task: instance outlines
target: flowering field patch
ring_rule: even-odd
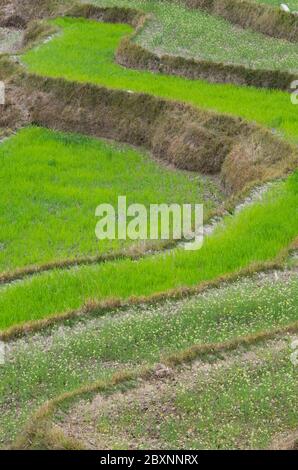
[[[73,0],[62,1],[55,17],[58,0],[25,0],[22,18],[13,14],[12,5],[0,13],[0,22],[24,27],[27,48],[1,61],[3,98],[1,124],[4,138],[0,145],[0,448],[51,449],[92,448],[99,449],[264,449],[297,430],[298,240],[298,172],[297,168],[298,116],[294,98],[276,81],[298,71],[298,54],[294,36],[281,40],[240,28],[239,17],[233,24],[198,9],[185,9],[181,3],[149,0],[92,0],[92,6],[73,5],[72,14],[67,10]],[[184,239],[153,244],[125,239],[128,211],[123,211],[123,200],[130,208],[139,205],[147,215],[153,205],[204,205],[205,219],[211,219],[201,250],[186,251]],[[150,52],[182,56],[173,59],[190,68],[188,58],[211,61],[226,70],[247,67],[248,74],[262,74],[261,88],[248,87],[227,74],[217,85],[214,75],[197,81],[193,76],[159,68],[161,62]],[[120,60],[119,43],[134,31],[131,25],[143,15],[123,9],[99,10],[93,5],[138,8],[152,15],[131,39],[132,51],[142,51],[147,59],[139,70]],[[122,232],[122,237],[104,238],[106,225],[97,222],[106,210],[111,229]],[[257,8],[275,13],[275,26],[283,15],[271,8]],[[145,218],[145,228],[152,228],[151,218]],[[260,3],[275,4],[274,0],[256,0]],[[119,144],[93,136],[116,139]],[[159,66],[150,67],[152,56]],[[293,9],[298,1],[288,2]]]
[[[166,354],[175,354],[195,344],[204,344],[222,342],[287,325],[296,320],[296,307],[298,300],[298,286],[297,275],[285,272],[278,280],[272,275],[264,278],[246,279],[220,289],[213,289],[201,296],[196,296],[179,302],[169,301],[156,306],[137,306],[122,310],[115,311],[103,318],[96,317],[77,322],[71,321],[46,333],[38,334],[30,338],[20,339],[8,345],[5,365],[0,368],[0,399],[1,423],[0,439],[4,441],[15,436],[21,424],[25,423],[32,410],[45,401],[65,391],[70,391],[86,383],[101,379],[108,380],[115,371],[139,367],[143,364],[153,364],[162,361]],[[17,404],[21,412],[16,415]],[[294,377],[290,375],[288,379],[292,381]]]

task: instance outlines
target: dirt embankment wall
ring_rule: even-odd
[[[40,19],[58,15],[61,14],[74,3],[73,0],[0,0],[0,26],[10,27],[25,28],[29,22],[36,19]]]
[[[11,70],[8,77],[6,106],[2,107],[0,118],[0,126],[14,128],[25,124],[34,123],[54,129],[113,139],[117,141],[145,147],[157,158],[173,164],[178,168],[210,174],[220,174],[224,185],[229,192],[236,193],[252,182],[269,179],[283,175],[298,166],[297,151],[287,143],[273,135],[267,130],[238,118],[198,109],[186,104],[170,101],[144,94],[132,93],[120,90],[113,90],[89,84],[81,84],[59,79],[45,78],[28,74],[19,66],[13,80]],[[120,21],[140,27],[145,19],[139,12],[125,9],[100,9],[88,6],[80,7],[67,12],[68,14],[96,18],[105,21]],[[9,60],[5,59],[2,64],[9,71]]]
[[[273,70],[250,69],[245,66],[212,62],[214,61],[188,59],[181,57],[166,55],[160,56],[143,48],[134,41],[134,37],[145,24],[149,17],[136,9],[114,7],[110,8],[103,8],[85,4],[77,4],[70,0],[63,1],[53,0],[39,0],[36,5],[36,0],[23,0],[21,9],[15,8],[20,0],[16,0],[11,3],[3,0],[8,6],[8,12],[4,9],[0,16],[0,24],[9,25],[17,24],[25,26],[29,23],[29,27],[25,35],[25,45],[34,44],[45,35],[49,35],[54,27],[47,24],[30,23],[32,19],[38,19],[59,15],[57,14],[94,19],[99,21],[129,24],[136,28],[136,32],[122,41],[117,52],[116,59],[121,65],[128,67],[148,70],[181,76],[191,79],[201,79],[217,83],[231,83],[239,85],[261,87],[290,91],[292,82],[297,78],[294,74],[285,71]],[[204,5],[208,3],[200,0],[188,3]],[[20,17],[18,11],[22,12]]]
[[[124,66],[132,68],[148,70],[181,76],[191,79],[201,79],[217,83],[231,83],[239,85],[262,87],[290,91],[292,82],[298,77],[285,71],[271,70],[251,69],[240,65],[236,65],[212,62],[212,61],[188,59],[181,57],[166,55],[160,56],[145,49],[134,41],[136,35],[151,18],[136,10],[121,8],[102,8],[86,4],[84,5],[76,5],[65,14],[72,16],[89,18],[107,22],[119,22],[129,24],[136,28],[136,32],[122,40],[117,51],[116,58],[117,62]]]
[[[173,164],[178,168],[209,174],[220,174],[226,189],[231,192],[238,192],[251,182],[269,179],[280,176],[298,166],[298,154],[292,146],[272,135],[270,131],[237,118],[197,109],[182,103],[169,101],[148,95],[104,88],[93,85],[69,82],[63,79],[52,79],[28,75],[19,79],[23,90],[31,122],[57,130],[76,132],[99,137],[109,138],[117,141],[145,147],[157,158]]]

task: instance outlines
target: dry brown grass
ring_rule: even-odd
[[[175,366],[193,361],[199,357],[201,358],[207,355],[225,352],[229,352],[235,350],[240,347],[245,347],[274,338],[275,336],[288,333],[296,333],[298,330],[298,321],[284,327],[261,332],[243,337],[239,337],[227,342],[211,344],[213,343],[195,345],[185,350],[164,358],[162,361],[167,365],[171,366]]]
[[[91,136],[104,137],[138,146],[144,146],[157,158],[169,162],[178,168],[210,174],[220,174],[223,184],[230,193],[235,193],[257,180],[264,181],[287,174],[298,165],[298,153],[296,148],[275,136],[268,130],[239,118],[198,109],[186,104],[166,100],[148,95],[117,90],[112,90],[94,85],[71,82],[63,79],[45,78],[26,73],[23,69],[14,81],[10,95],[8,86],[8,102],[4,108],[0,120],[0,127],[12,127],[13,116],[20,111],[20,107],[25,109],[20,118],[16,116],[22,125],[27,118],[27,123],[35,123],[39,125],[63,131],[78,132]],[[99,8],[86,6],[74,7],[64,14],[69,14],[100,19],[104,21],[122,21],[141,28],[146,18],[135,10],[112,8]],[[42,26],[34,25],[27,32],[27,40],[35,41],[45,33]],[[145,57],[145,63],[152,54],[136,46],[140,57]],[[123,44],[133,44],[125,40]]]
[[[116,58],[117,62],[126,67],[149,70],[175,75],[182,76],[191,79],[201,79],[218,83],[229,83],[259,87],[272,88],[290,91],[290,84],[296,79],[295,75],[289,73],[276,70],[261,70],[251,69],[246,67],[203,60],[201,61],[174,56],[165,55],[159,56],[147,50],[133,40],[138,33],[147,23],[151,17],[137,10],[118,7],[110,8],[98,7],[91,5],[74,5],[71,9],[64,14],[71,16],[87,18],[105,22],[126,23],[134,27],[136,31],[131,36],[124,38],[121,42],[117,51]]]
[[[298,166],[298,156],[297,149],[275,136],[268,130],[239,118],[198,109],[186,104],[166,100],[148,95],[117,90],[113,90],[89,84],[81,84],[60,79],[38,77],[34,75],[23,74],[16,85],[21,89],[30,112],[30,121],[39,125],[62,131],[75,132],[98,137],[103,137],[143,147],[151,151],[154,157],[172,164],[178,168],[210,174],[220,174],[224,186],[231,192],[235,193],[256,179],[265,181],[271,178],[285,175]],[[237,154],[242,154],[242,148],[247,145],[250,150],[249,158],[246,162],[246,168],[238,166]]]

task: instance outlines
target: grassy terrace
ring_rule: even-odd
[[[285,182],[278,183],[262,201],[247,208],[235,217],[226,218],[224,226],[218,229],[213,236],[207,239],[202,250],[192,253],[181,250],[136,261],[123,260],[98,266],[85,266],[78,269],[45,273],[19,283],[0,289],[0,328],[4,329],[16,324],[39,319],[58,313],[80,308],[88,299],[127,298],[133,295],[147,295],[185,286],[192,286],[238,270],[256,262],[265,262],[272,259],[298,235],[298,172]],[[63,29],[63,33],[49,42],[25,54],[22,58],[31,71],[44,75],[63,76],[71,80],[88,81],[111,87],[141,91],[170,98],[183,100],[199,106],[237,114],[262,123],[270,127],[275,126],[288,137],[297,138],[298,111],[290,102],[288,94],[226,85],[213,85],[203,82],[125,69],[114,63],[114,52],[122,36],[130,32],[131,28],[122,25],[100,24],[92,21],[68,19],[57,19],[55,23]]]
[[[175,382],[172,378],[165,383],[152,382],[143,387],[105,398],[101,397],[100,406],[96,407],[89,402],[82,402],[72,408],[68,416],[63,414],[55,422],[65,430],[86,442],[92,437],[92,441],[99,449],[185,449],[265,449],[269,447],[273,439],[280,434],[295,429],[298,409],[296,397],[296,388],[295,371],[289,360],[287,348],[281,351],[269,351],[264,348],[253,352],[254,361],[238,361],[234,358],[234,363],[215,365],[212,370],[200,369],[184,370],[175,374]],[[73,417],[74,422],[66,418]]]
[[[134,150],[127,146],[122,146],[84,137],[74,134],[57,133],[39,128],[29,128],[21,130],[17,135],[1,144],[0,149],[0,177],[1,185],[0,204],[2,208],[1,219],[0,254],[0,272],[35,264],[39,265],[50,261],[89,255],[96,255],[113,249],[118,251],[130,241],[97,241],[95,234],[96,219],[95,210],[100,203],[110,203],[116,208],[118,195],[126,195],[128,204],[139,202],[147,207],[152,203],[199,203],[204,201],[206,212],[214,205],[211,198],[204,197],[209,190],[213,193],[212,186],[206,178],[180,171],[174,171],[160,166],[143,152]]]
[[[239,116],[275,129],[288,138],[298,141],[298,115],[297,108],[291,102],[288,93],[261,89],[239,87],[232,85],[216,85],[201,81],[193,81],[177,77],[126,69],[115,63],[114,58],[115,51],[120,41],[124,36],[132,31],[130,27],[123,25],[102,24],[89,20],[64,18],[55,20],[56,24],[62,29],[63,33],[50,41],[26,53],[22,59],[30,71],[45,76],[59,77],[82,82],[91,82],[113,88],[124,89],[151,94],[174,100],[180,100],[202,108],[210,109]]]
[[[205,241],[202,250],[188,252],[179,247],[135,260],[124,259],[63,269],[53,269],[0,286],[0,334],[8,328],[82,308],[89,301],[89,314],[70,318],[34,334],[28,329],[27,336],[9,340],[5,352],[5,363],[0,366],[0,447],[8,447],[20,432],[30,447],[55,446],[49,439],[52,423],[90,443],[98,442],[98,448],[195,448],[267,448],[274,438],[297,429],[297,371],[290,360],[289,340],[297,329],[298,281],[296,256],[286,257],[286,249],[298,236],[298,170],[285,179],[274,182],[261,198],[228,216]],[[102,202],[116,206],[118,195],[127,195],[128,203],[204,203],[206,217],[223,196],[210,178],[171,169],[156,163],[144,150],[75,134],[67,134],[30,126],[0,144],[0,272],[88,255],[92,256],[128,247],[129,242],[97,242],[95,236],[95,207]],[[273,129],[285,138],[298,144],[298,107],[292,106],[288,93],[227,85],[217,85],[149,72],[125,69],[114,62],[114,55],[119,41],[133,30],[128,26],[96,23],[82,19],[58,18],[54,22],[62,31],[49,41],[25,53],[21,59],[30,71],[38,74],[151,94],[242,117]],[[258,67],[297,70],[297,46],[236,28],[223,20],[164,1],[138,0],[93,0],[99,6],[115,5],[135,7],[153,13],[154,17],[135,39],[150,49]],[[103,311],[95,308],[98,301],[112,305],[111,300],[150,295],[184,287],[191,287],[247,268],[273,260],[284,252],[285,271],[264,273],[224,283],[199,295],[149,304],[135,304]],[[98,380],[107,385],[114,373],[141,372],[149,366],[153,372],[139,380],[131,379],[115,387],[111,385],[94,401],[90,386],[99,393]],[[60,404],[46,422],[34,419],[33,412],[52,399]],[[160,380],[154,370],[159,363],[171,365],[171,375]],[[32,425],[32,433],[25,433],[25,424]],[[67,392],[74,393],[72,400],[64,400]]]
[[[47,317],[52,314],[78,308],[88,299],[127,298],[133,295],[149,295],[182,286],[191,286],[246,267],[254,262],[264,262],[273,258],[298,235],[298,171],[285,182],[276,184],[260,202],[246,208],[235,217],[226,218],[224,226],[218,227],[214,234],[206,239],[202,249],[194,252],[188,252],[181,249],[137,261],[123,260],[102,265],[87,266],[67,271],[55,271],[39,275],[20,283],[14,284],[0,289],[0,328],[4,329],[15,324]]]
[[[296,320],[296,307],[298,299],[298,284],[297,277],[287,277],[276,282],[275,278],[243,280],[218,290],[213,290],[203,295],[179,302],[167,302],[157,307],[134,307],[103,318],[94,318],[84,322],[66,324],[64,328],[55,328],[47,335],[41,334],[11,344],[8,349],[7,363],[0,370],[0,406],[1,418],[0,441],[12,438],[35,408],[46,400],[63,392],[72,390],[84,384],[101,378],[106,379],[116,370],[134,367],[143,364],[153,364],[161,360],[163,355],[175,353],[196,344],[225,341],[241,336],[286,325]],[[291,371],[286,380],[294,380],[295,371]]]
[[[249,30],[242,29],[231,25],[228,21],[199,10],[191,10],[184,7],[182,1],[180,5],[174,2],[150,0],[93,0],[86,3],[92,3],[99,6],[115,6],[135,8],[152,14],[152,19],[138,36],[137,41],[145,47],[158,53],[167,53],[207,60],[242,65],[252,68],[298,70],[298,51],[296,45],[262,35]]]

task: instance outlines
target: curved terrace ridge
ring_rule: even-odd
[[[0,146],[1,215],[0,254],[0,342],[0,376],[1,446],[11,449],[75,449],[115,447],[128,448],[171,448],[297,448],[296,408],[295,343],[290,337],[298,332],[297,310],[298,290],[298,126],[297,107],[291,105],[287,82],[293,78],[289,72],[267,71],[153,54],[134,41],[148,19],[142,12],[123,8],[97,8],[91,5],[74,5],[73,0],[3,0],[0,22],[24,28],[24,49],[19,56],[0,56],[1,79],[5,79],[6,105],[0,105],[0,128],[3,139]],[[200,250],[188,252],[179,240],[125,242],[110,240],[94,245],[94,209],[100,201],[114,205],[119,194],[125,194],[130,203],[205,203],[205,242]],[[295,42],[293,31],[287,29],[294,17],[262,5],[276,0],[257,0],[260,7],[248,0],[180,0],[182,4],[226,17],[233,23],[281,35]],[[224,21],[192,10],[192,23],[203,16],[214,25]],[[280,42],[255,36],[260,48],[264,41]],[[245,32],[244,42],[255,33]]]
[[[145,85],[145,94],[117,89],[117,83],[111,83],[109,88],[75,82],[62,78],[51,78],[25,73],[22,69],[12,83],[12,95],[21,96],[28,111],[28,122],[66,131],[76,131],[94,136],[106,137],[147,147],[156,156],[188,170],[219,174],[228,191],[237,193],[249,184],[286,175],[297,167],[297,154],[295,148],[261,127],[235,117],[203,110],[198,107],[168,100],[171,96],[159,97],[150,96],[150,92]],[[222,276],[243,270],[248,266],[252,269],[256,262],[263,265],[276,257],[297,235],[298,228],[294,222],[297,210],[296,176],[292,176],[287,182],[282,182],[263,202],[235,217],[207,243],[207,247],[194,256],[179,252],[165,258],[160,256],[136,262],[125,260],[114,263],[107,263],[102,267],[83,267],[75,272],[63,273],[59,272],[47,273],[4,290],[0,299],[1,307],[11,319],[7,324],[8,317],[2,319],[4,328],[24,321],[16,315],[17,306],[20,302],[28,320],[37,320],[61,311],[62,305],[58,296],[47,303],[46,297],[37,299],[46,307],[29,302],[26,306],[23,302],[23,295],[39,290],[39,282],[46,283],[48,292],[55,290],[58,282],[61,287],[67,278],[70,298],[63,296],[63,309],[79,308],[92,297],[101,300],[113,298],[127,298],[134,295],[143,296],[178,288],[183,285],[190,286]],[[23,59],[32,65],[35,52],[41,58],[44,50],[63,39],[63,34],[36,50],[27,53]],[[277,211],[281,220],[270,240],[266,240],[266,234]],[[220,263],[215,262],[222,250],[235,255],[233,260],[221,256]],[[72,298],[78,279],[83,287],[78,297]],[[174,77],[183,86],[192,86],[195,82]],[[274,102],[275,97],[284,99],[288,94],[267,95]],[[109,285],[103,286],[97,284],[102,279],[110,279]],[[75,20],[64,19],[56,23],[61,26],[63,21],[76,25]],[[123,291],[123,279],[128,277],[131,281]],[[113,31],[117,41],[119,28],[116,24]],[[170,80],[164,75],[155,75],[162,80]],[[92,289],[85,289],[93,277]],[[111,15],[111,9],[105,9],[105,13]],[[138,286],[135,276],[142,281]],[[128,32],[122,29],[120,37]],[[174,271],[176,279],[170,279]],[[183,100],[179,92],[177,98]],[[245,152],[245,159],[240,158]],[[160,276],[155,275],[160,269]],[[82,25],[82,20],[76,20]],[[204,88],[203,82],[198,82]]]

